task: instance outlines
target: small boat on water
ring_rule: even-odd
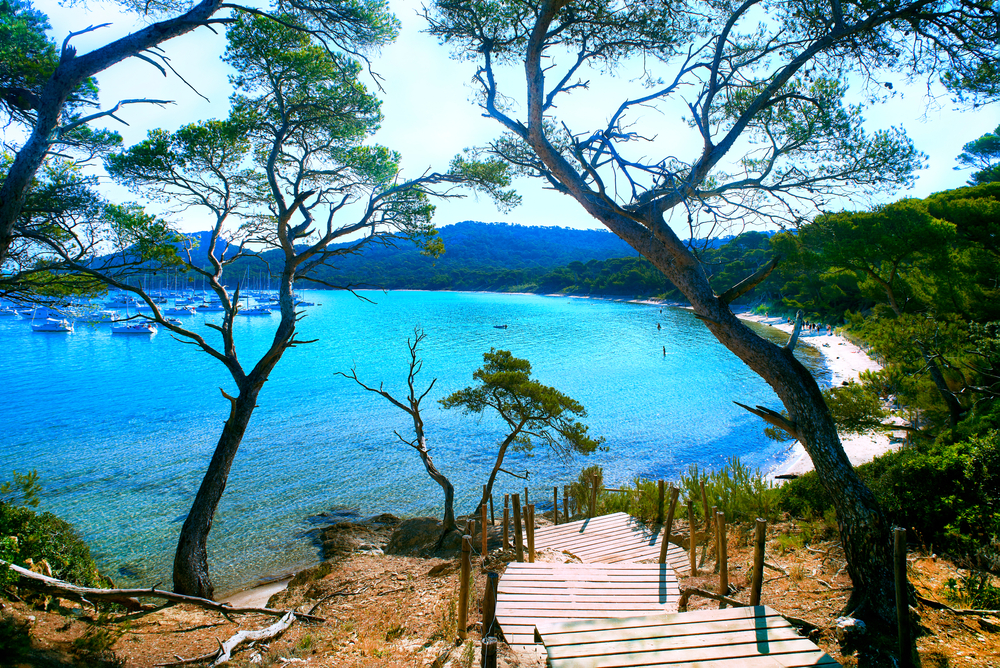
[[[196,311],[201,312],[221,312],[225,310],[225,309],[221,304],[217,303],[203,303],[196,307]]]
[[[130,323],[122,322],[111,325],[111,330],[112,334],[129,334],[148,335],[155,334],[158,330],[154,324],[147,322]]]
[[[83,314],[76,318],[77,322],[90,323],[96,323],[111,322],[116,320],[120,317],[116,310],[104,309],[98,309]]]
[[[507,323],[502,325],[494,325],[493,327],[497,329],[507,329],[508,327]]]
[[[49,318],[42,322],[35,324],[34,322],[30,325],[35,332],[73,332],[73,325],[69,320],[63,319],[55,319]]]
[[[194,307],[175,306],[166,309],[162,312],[166,316],[183,316],[196,315],[196,311]]]
[[[272,315],[273,311],[267,308],[259,306],[254,306],[256,307],[243,308],[237,311],[237,315],[254,316],[268,316]]]

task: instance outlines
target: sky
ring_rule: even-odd
[[[467,147],[482,145],[499,135],[500,125],[484,116],[475,103],[475,90],[469,82],[476,69],[473,63],[451,60],[447,49],[422,31],[426,25],[418,14],[419,0],[389,0],[402,26],[398,40],[372,59],[372,69],[382,77],[384,121],[374,140],[402,153],[404,176],[415,177],[428,170],[445,171],[451,158]],[[111,121],[106,125],[122,134],[127,146],[143,139],[150,128],[173,130],[193,121],[226,116],[230,91],[227,68],[219,59],[226,44],[221,30],[218,36],[203,28],[164,44],[164,51],[172,66],[192,87],[172,74],[165,77],[148,64],[133,58],[98,75],[104,109],[120,99],[144,98],[167,99],[175,103],[163,106],[131,105],[119,114],[128,126]],[[955,158],[965,144],[1000,125],[1000,106],[992,105],[973,112],[958,110],[945,96],[932,106],[926,105],[922,89],[895,83],[896,97],[865,112],[867,131],[901,125],[929,160],[913,188],[883,199],[888,202],[903,197],[924,197],[934,192],[965,185],[970,171],[955,171]],[[524,179],[515,184],[524,202],[509,213],[500,213],[486,197],[439,202],[435,222],[440,226],[467,220],[596,229],[602,227],[569,198],[543,189],[540,181]],[[112,1],[62,6],[52,0],[35,0],[35,7],[47,13],[53,28],[50,34],[59,44],[68,33],[109,21],[112,25],[72,39],[82,54],[143,25]],[[583,92],[571,109],[560,108],[572,121],[603,120],[627,91],[629,81],[593,72],[592,90]],[[692,155],[701,142],[678,133],[676,119],[652,119],[653,130],[681,157]],[[105,185],[106,196],[117,201],[137,199],[135,195],[117,186]],[[188,214],[180,224],[185,232],[208,227],[198,216]],[[516,92],[524,87],[514,71],[505,79]],[[864,208],[863,201],[851,208]]]

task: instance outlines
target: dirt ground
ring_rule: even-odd
[[[486,579],[481,557],[476,557],[472,571],[475,594],[469,612],[468,639],[458,640],[459,560],[352,553],[337,557],[295,577],[287,589],[270,598],[269,607],[310,613],[323,618],[322,622],[298,621],[276,638],[243,645],[235,651],[229,666],[399,667],[430,666],[437,668],[479,665],[480,603]],[[222,643],[241,630],[261,630],[275,623],[278,618],[257,614],[228,616],[186,605],[132,614],[101,612],[66,601],[37,599],[3,601],[4,615],[31,628],[32,649],[17,663],[0,655],[0,666],[127,666],[139,668],[166,665],[214,653]],[[854,655],[842,655],[832,629],[851,591],[842,550],[833,538],[810,524],[784,523],[769,528],[767,547],[762,603],[816,627],[809,636],[846,667],[858,664]],[[962,614],[920,603],[914,607],[923,631],[917,642],[922,667],[1000,666],[1000,619],[990,615]],[[964,572],[945,559],[910,548],[909,569],[911,582],[921,597],[960,609],[968,606],[948,598],[948,578],[960,579]],[[752,564],[751,530],[730,526],[728,544],[731,597],[748,601],[748,582]],[[712,555],[705,555],[700,576],[681,578],[681,589],[692,587],[718,591]],[[544,658],[519,656],[500,643],[499,667],[544,666]],[[501,571],[514,554],[493,549],[484,568]],[[690,609],[718,606],[716,602],[694,597]],[[682,523],[674,531],[686,532]]]

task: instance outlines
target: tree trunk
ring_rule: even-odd
[[[457,526],[454,513],[454,488],[446,476],[440,473],[436,468],[432,460],[426,447],[417,448],[428,475],[441,486],[445,497],[445,502],[444,513],[442,523],[442,538],[445,536]]]
[[[473,514],[477,513],[484,503],[487,503],[492,493],[492,488],[496,477],[502,465],[505,454],[508,447],[520,431],[520,427],[511,434],[507,436],[500,446],[495,464],[490,475],[481,501],[473,511]]]
[[[79,57],[71,46],[62,53],[58,65],[40,93],[36,120],[30,136],[18,152],[0,187],[0,265],[6,260],[13,237],[14,226],[21,212],[35,174],[44,161],[54,140],[66,100],[86,79],[110,67],[200,26],[220,8],[221,0],[203,0],[182,15],[150,25]]]
[[[882,631],[892,631],[895,620],[892,545],[889,524],[874,496],[857,476],[844,451],[831,416],[816,381],[790,350],[778,346],[757,335],[734,315],[726,303],[716,297],[696,260],[677,238],[663,239],[662,234],[655,237],[634,223],[626,225],[606,216],[601,221],[658,267],[689,300],[715,337],[768,383],[782,401],[821,480],[834,502],[843,546],[847,556],[847,569],[854,585],[854,590],[845,610],[872,623]]]
[[[207,558],[207,541],[218,505],[226,486],[230,469],[255,407],[261,384],[249,384],[233,401],[230,417],[225,424],[207,471],[181,530],[174,561],[173,580],[176,593],[209,599],[213,598],[214,588],[210,580]]]

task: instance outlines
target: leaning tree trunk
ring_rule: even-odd
[[[233,401],[230,415],[225,424],[209,466],[181,531],[175,555],[173,574],[174,589],[176,593],[209,599],[213,597],[214,589],[209,574],[207,556],[207,542],[217,508],[225,489],[232,464],[254,410],[261,385],[248,385]]]
[[[672,232],[661,225],[656,236],[633,221],[606,215],[601,221],[652,262],[688,298],[696,313],[717,339],[752,369],[772,387],[784,405],[803,445],[812,460],[821,482],[833,499],[842,542],[847,558],[847,569],[855,587],[844,611],[872,623],[882,631],[889,632],[895,623],[894,588],[890,526],[875,497],[858,477],[844,451],[834,423],[815,379],[788,348],[779,347],[757,335],[733,314],[727,303],[715,295],[697,261]]]
[[[504,457],[507,449],[519,432],[520,427],[511,434],[506,437],[500,446],[495,464],[490,475],[482,498],[478,507],[472,513],[478,512],[478,510],[483,504],[487,503],[492,494],[492,490],[497,474],[502,466]]]
[[[428,474],[433,480],[441,486],[444,493],[445,503],[442,525],[442,539],[451,531],[457,527],[454,511],[454,487],[447,477],[442,474],[435,466],[431,458],[428,450],[425,445],[421,440],[420,445],[417,449]]]

